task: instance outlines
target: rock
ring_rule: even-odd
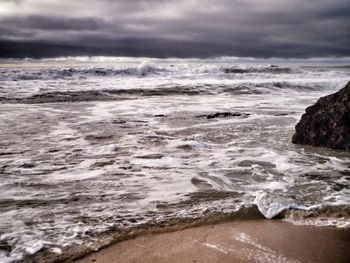
[[[31,168],[34,168],[36,165],[32,163],[26,163],[24,164],[23,164],[19,167],[29,169]]]
[[[102,167],[112,165],[114,164],[114,160],[110,160],[108,161],[103,161],[97,162],[92,165],[95,167]]]
[[[0,250],[3,250],[7,252],[11,252],[12,250],[12,248],[8,242],[4,240],[1,240],[0,243]]]
[[[209,115],[206,116],[207,119],[219,118],[224,117],[222,118],[229,117],[238,117],[243,115],[240,113],[222,112],[218,112],[220,113],[217,113]]]
[[[332,149],[336,149],[350,151],[350,81],[344,88],[337,92],[319,99],[316,104],[307,108],[305,113],[302,117],[300,121],[296,126],[296,132],[293,137],[292,142],[298,144],[332,148]]]
[[[276,168],[276,165],[272,163],[268,162],[253,160],[244,160],[240,162],[237,165],[237,166],[242,167],[250,167],[254,165],[259,165],[266,168]]]
[[[155,153],[153,154],[149,154],[140,156],[136,156],[136,158],[145,159],[160,159],[164,157],[164,155],[163,154],[159,154]]]
[[[89,134],[84,137],[84,139],[89,141],[94,140],[105,140],[113,138],[113,135],[111,134]]]
[[[200,118],[205,117],[205,118],[210,119],[220,118],[235,117],[247,118],[251,115],[247,113],[233,112],[217,112],[217,113],[206,115],[200,115],[196,117]]]
[[[114,124],[125,124],[126,122],[126,120],[118,119],[114,120],[111,122]]]

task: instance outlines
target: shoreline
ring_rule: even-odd
[[[172,263],[189,262],[281,262],[291,263],[302,262],[322,262],[346,263],[350,258],[350,251],[346,248],[350,248],[350,228],[323,227],[294,225],[290,223],[279,220],[255,219],[237,220],[208,224],[165,232],[151,232],[109,246],[75,261],[77,263],[99,262],[103,263],[108,262],[128,263],[135,262],[168,262]]]
[[[43,249],[32,255],[28,255],[17,262],[35,263],[33,262],[50,263],[73,262],[87,259],[92,255],[103,253],[111,247],[117,247],[121,244],[127,244],[131,242],[148,237],[151,241],[161,235],[178,235],[183,236],[182,232],[191,231],[188,229],[203,229],[205,233],[209,227],[219,227],[229,224],[237,224],[239,229],[242,225],[246,225],[252,223],[252,225],[277,225],[282,226],[282,233],[286,230],[294,228],[298,231],[301,229],[314,229],[314,233],[323,233],[325,228],[329,232],[339,233],[344,232],[350,237],[350,228],[345,225],[342,227],[337,224],[324,224],[316,225],[313,219],[330,219],[339,220],[342,218],[346,220],[349,218],[349,210],[343,207],[342,212],[338,209],[334,211],[331,209],[319,210],[317,214],[315,211],[295,210],[285,210],[273,219],[266,219],[259,210],[257,206],[253,206],[230,213],[225,213],[219,212],[211,213],[194,218],[175,218],[157,222],[151,222],[139,225],[129,229],[112,229],[94,237],[95,241],[91,243],[87,240],[80,244],[66,247],[59,252],[49,248]],[[350,245],[350,239],[349,237],[346,244]],[[121,258],[118,262],[124,262]],[[172,262],[168,258],[166,262]],[[109,260],[100,262],[111,262]],[[287,220],[292,218],[294,219],[290,221]],[[264,234],[258,234],[260,237]],[[90,261],[81,261],[83,263]],[[253,232],[252,237],[256,234]],[[300,238],[303,237],[301,232]],[[130,261],[133,262],[141,262],[139,261]],[[311,220],[310,222],[303,220]]]
[[[180,231],[187,229],[210,225],[221,224],[227,222],[242,220],[263,220],[265,219],[256,206],[255,206],[229,213],[217,212],[194,218],[175,218],[159,222],[149,223],[143,224],[130,229],[120,230],[115,230],[107,231],[98,236],[99,242],[91,246],[85,244],[69,246],[60,253],[53,253],[46,250],[42,250],[19,261],[19,262],[34,263],[38,262],[47,263],[73,262],[88,256],[98,251],[100,251],[114,245],[147,235],[155,235]]]

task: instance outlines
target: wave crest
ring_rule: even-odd
[[[9,81],[50,80],[63,79],[77,77],[86,77],[113,76],[130,76],[143,77],[152,74],[156,74],[161,72],[166,71],[166,69],[157,67],[153,65],[147,61],[143,61],[140,65],[136,67],[114,68],[95,67],[89,68],[74,68],[74,67],[55,70],[44,70],[40,69],[27,72],[17,70],[5,73],[0,76],[0,81]]]
[[[283,74],[300,73],[302,72],[301,68],[295,68],[284,66],[268,65],[270,66],[252,66],[236,67],[238,66],[230,67],[226,67],[222,70],[226,73],[240,74],[259,73],[265,73],[280,74],[285,73]]]

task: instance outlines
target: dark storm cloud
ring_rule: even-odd
[[[270,57],[305,57],[350,56],[350,2],[346,0],[310,0],[306,1],[298,0],[293,1],[279,0],[219,0],[215,1],[203,0],[148,0],[118,1],[104,0],[68,1],[40,0],[0,1],[0,57],[37,57],[79,55],[153,56],[160,57],[176,56],[181,57],[241,56]]]
[[[62,19],[58,17],[31,16],[27,17],[11,18],[0,19],[1,23],[2,24],[7,26],[4,28],[10,28],[19,30],[28,29],[28,31],[39,30],[52,30],[50,31],[59,30],[75,31],[84,30],[86,31],[91,30],[96,30],[108,27],[109,24],[100,19],[92,18],[74,18]]]

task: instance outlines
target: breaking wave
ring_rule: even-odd
[[[51,80],[66,79],[78,77],[101,77],[124,76],[130,76],[143,77],[152,74],[157,74],[166,70],[165,68],[158,68],[149,62],[145,61],[138,66],[134,67],[116,68],[101,67],[79,68],[81,67],[74,68],[74,67],[55,70],[50,70],[36,69],[29,71],[25,70],[16,70],[8,72],[1,72],[0,81],[12,81]]]

